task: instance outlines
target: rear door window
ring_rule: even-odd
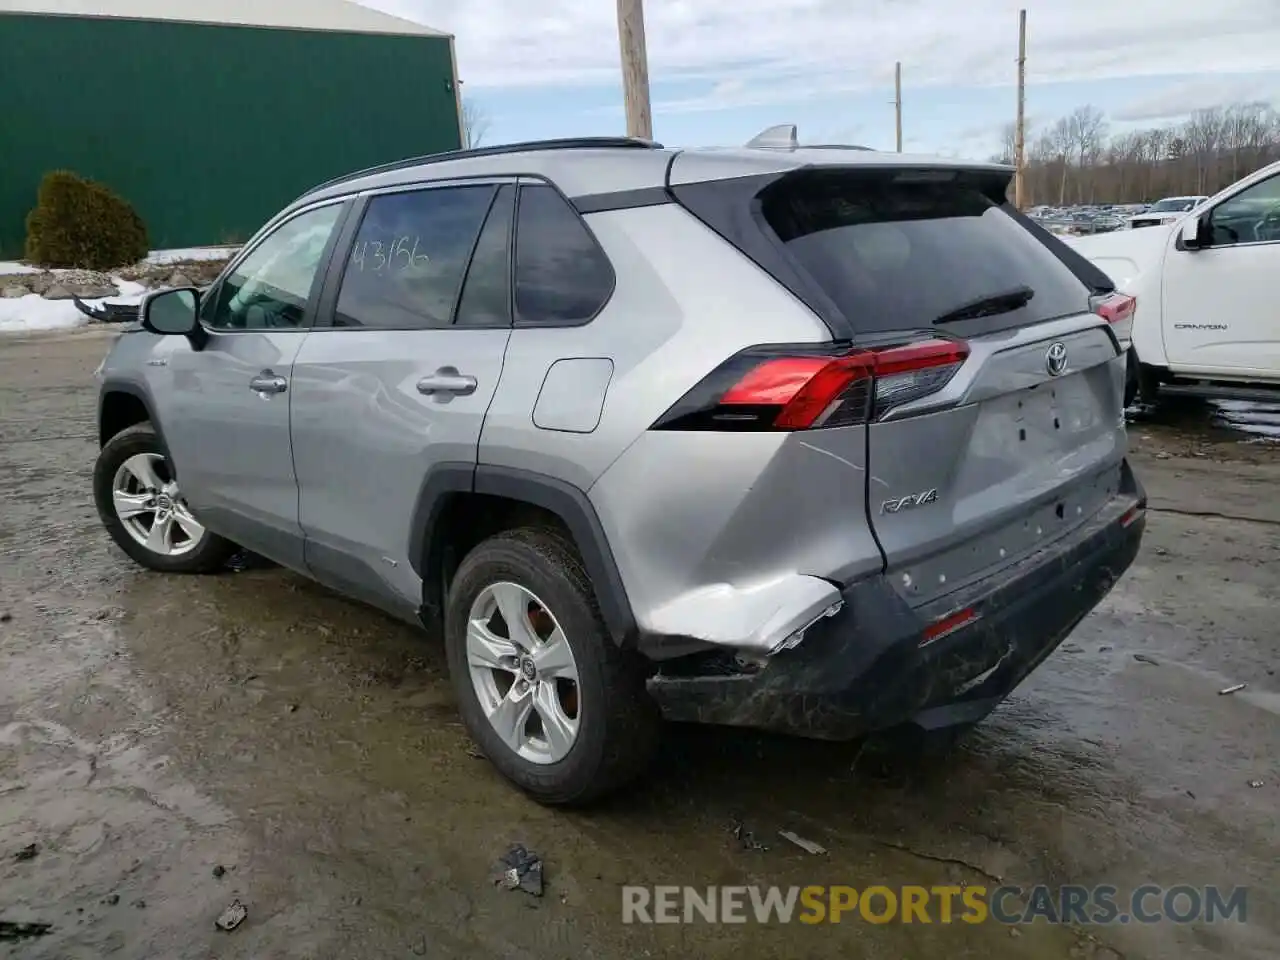
[[[760,212],[791,255],[860,334],[915,329],[938,329],[969,336],[1089,311],[1089,291],[1056,256],[975,185],[945,171],[854,171],[846,170],[807,170],[778,180],[760,193]],[[937,322],[960,307],[975,307],[962,319]]]
[[[348,257],[333,320],[333,326],[407,330],[449,327],[471,254],[497,188],[491,185],[442,187],[372,196]]]
[[[478,240],[468,269],[455,319],[455,325],[472,327],[511,326],[511,267],[510,244],[516,186],[507,183],[500,188]]]

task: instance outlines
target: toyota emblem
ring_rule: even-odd
[[[1045,353],[1045,363],[1048,373],[1053,377],[1061,376],[1067,368],[1067,362],[1068,352],[1065,344],[1059,341],[1052,344]]]

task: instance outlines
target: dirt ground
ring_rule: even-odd
[[[1259,442],[1192,405],[1133,425],[1134,460],[1152,498],[1144,551],[1110,597],[971,739],[942,761],[720,730],[672,728],[652,778],[627,796],[591,813],[549,811],[526,800],[469,753],[437,642],[273,567],[198,579],[152,575],[132,566],[101,531],[90,498],[95,393],[89,374],[110,343],[105,335],[0,341],[0,920],[52,923],[47,936],[0,943],[0,958],[102,958],[646,957],[1057,958],[1273,958],[1280,954],[1280,637],[1275,629],[1280,603],[1280,447]],[[1247,922],[1100,926],[890,925],[622,925],[622,884],[932,884],[1247,885]],[[491,885],[493,860],[516,841],[544,857],[548,890],[541,900]],[[236,897],[248,907],[248,920],[231,934],[215,930],[214,919]],[[815,857],[776,837],[788,828],[828,848]],[[731,831],[741,821],[769,848],[745,849]]]

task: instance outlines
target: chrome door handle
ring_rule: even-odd
[[[463,396],[472,395],[478,386],[476,378],[468,375],[460,374],[456,368],[449,366],[438,369],[434,374],[422,378],[418,381],[416,387],[419,393],[429,396],[444,394]]]
[[[269,371],[265,371],[250,380],[249,387],[259,394],[278,394],[286,391],[288,383],[285,378],[274,374]]]

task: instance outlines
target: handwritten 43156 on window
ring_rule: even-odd
[[[378,240],[360,240],[354,246],[351,257],[351,263],[361,272],[369,271],[378,274],[400,272],[430,263],[430,257],[425,253],[419,253],[420,237],[407,235],[395,238],[384,243]]]

